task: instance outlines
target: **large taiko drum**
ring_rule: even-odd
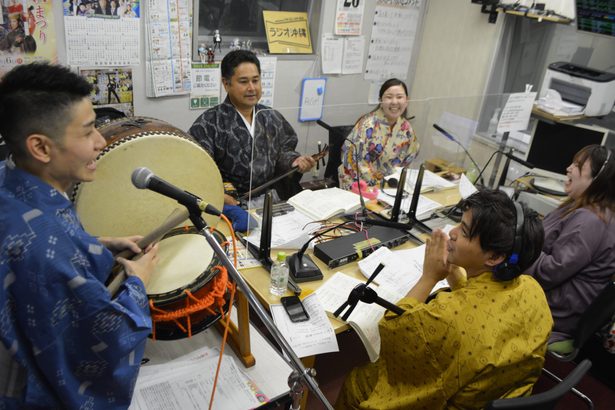
[[[107,141],[107,145],[111,145],[112,143],[125,137],[129,137],[148,132],[161,133],[184,136],[190,138],[183,131],[164,121],[153,118],[137,116],[139,117],[133,117],[123,118],[106,123],[97,128],[98,130]]]
[[[149,119],[142,121],[139,117],[122,119],[103,126],[100,130],[109,143],[97,158],[95,181],[77,184],[73,189],[72,198],[83,225],[88,232],[97,236],[109,236],[146,235],[160,225],[173,211],[181,206],[176,201],[149,190],[138,189],[132,185],[131,176],[134,169],[141,167],[149,168],[156,175],[179,187],[196,195],[221,210],[223,205],[223,186],[220,174],[210,155],[182,131],[162,121]],[[203,236],[190,227],[173,230],[159,242],[159,263],[147,287],[154,326],[154,337],[161,339],[178,339],[205,329],[220,317],[220,309],[228,308],[229,288],[225,270],[219,267],[220,262]],[[218,221],[217,217],[205,216],[208,226],[215,227]],[[214,230],[214,235],[220,244],[226,244],[225,236]]]
[[[85,229],[91,234],[98,236],[122,236],[138,234],[145,235],[162,223],[171,212],[180,206],[176,201],[151,191],[134,187],[131,181],[132,172],[138,167],[146,167],[156,175],[177,186],[198,196],[218,209],[222,209],[224,189],[221,176],[215,163],[206,151],[182,131],[162,121],[149,119],[141,126],[134,126],[142,117],[126,118],[101,126],[101,131],[109,143],[97,158],[97,168],[94,182],[76,184],[72,192],[72,198]],[[218,218],[213,216],[205,216],[206,221],[211,228],[217,226]]]

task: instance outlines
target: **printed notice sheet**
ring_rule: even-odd
[[[518,93],[510,94],[508,99],[502,111],[497,128],[497,132],[501,132],[518,131],[527,129],[530,116],[532,111],[533,103],[536,98],[537,94],[536,92],[526,92],[522,93]]]
[[[413,1],[407,6],[398,6],[376,5],[370,44],[365,71],[365,80],[381,80],[393,77],[403,79],[407,77],[420,16],[420,1]]]
[[[322,70],[323,74],[360,74],[363,70],[364,50],[365,40],[365,36],[347,37],[340,37],[330,34],[326,34],[322,36],[321,58]]]
[[[340,74],[342,71],[342,61],[344,46],[344,38],[330,34],[326,34],[322,36],[321,47],[321,62],[323,74]]]
[[[261,68],[261,83],[262,95],[259,103],[272,108],[274,101],[274,86],[276,73],[277,61],[277,57],[266,56],[260,56],[258,57]]]
[[[365,41],[364,36],[357,36],[355,37],[346,37],[344,43],[344,49],[342,67],[342,74],[360,74],[363,70],[364,49]]]
[[[200,63],[192,63],[192,87],[190,95],[190,109],[207,109],[218,105],[220,102],[221,76],[219,63],[210,64]]]

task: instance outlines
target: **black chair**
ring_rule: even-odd
[[[487,404],[485,410],[544,410],[553,409],[555,406],[563,397],[567,393],[574,390],[574,386],[583,378],[591,366],[591,361],[587,360],[583,360],[567,377],[550,390],[530,396],[524,397],[505,399],[498,399]]]
[[[601,292],[580,317],[579,322],[570,339],[552,343],[548,346],[547,350],[548,354],[558,360],[566,362],[573,361],[586,343],[603,327],[609,323],[615,313],[615,283],[611,282]],[[587,403],[590,409],[593,409],[593,403],[590,398],[576,389],[572,389],[572,392]],[[556,381],[561,382],[561,378],[545,368],[544,373]]]
[[[333,180],[336,187],[339,187],[338,169],[342,162],[341,153],[341,149],[345,139],[350,133],[352,131],[353,125],[343,126],[330,126],[319,119],[316,123],[329,131],[329,142],[328,140],[329,150],[328,159],[324,174],[325,179],[329,178]]]
[[[0,161],[1,161],[7,158],[9,154],[8,151],[8,147],[0,135]]]
[[[571,361],[575,359],[580,350],[593,335],[610,321],[615,313],[615,282],[609,282],[605,289],[604,288],[581,316],[578,324],[572,335],[572,339],[562,341],[553,343],[548,346],[548,351],[550,355],[561,361]]]

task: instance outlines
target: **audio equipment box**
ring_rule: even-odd
[[[331,240],[314,246],[314,255],[327,264],[328,268],[333,268],[364,258],[382,246],[390,248],[401,245],[411,239],[416,241],[419,245],[423,242],[410,233],[403,230],[380,226],[372,226],[365,231],[359,232]]]

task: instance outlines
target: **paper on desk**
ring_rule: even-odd
[[[262,265],[261,262],[254,258],[250,252],[246,248],[239,240],[236,241],[237,253],[237,269],[245,269],[260,266]],[[232,262],[234,260],[232,252],[233,252],[232,245],[231,246],[230,252],[229,254]],[[228,235],[227,240],[232,244],[232,238]]]
[[[443,205],[420,194],[417,206],[416,215],[417,219],[422,219],[420,218],[430,216],[433,211],[443,207]],[[395,190],[385,189],[384,191],[379,191],[377,199],[381,202],[393,207],[395,199]],[[407,212],[409,209],[412,198],[409,194],[407,197],[402,199],[401,205],[400,209]],[[393,197],[385,193],[392,193]]]
[[[217,356],[205,359],[180,361],[170,364],[145,366],[149,369],[138,377],[130,409],[137,410],[180,410],[196,408],[202,408],[205,403],[209,403],[218,360]],[[213,409],[249,409],[260,405],[267,400],[260,390],[237,366],[233,358],[225,355],[222,361],[213,405]]]
[[[407,294],[418,281],[422,275],[425,249],[425,244],[411,249],[397,250],[393,251],[385,247],[381,247],[366,258],[358,262],[359,268],[363,275],[368,278],[372,275],[378,265],[382,263],[385,267],[379,274],[374,281],[379,284],[379,288],[390,292],[398,296],[397,301],[407,295]],[[448,287],[448,283],[445,279],[436,284],[432,292],[444,287]]]
[[[450,181],[449,181],[430,171],[425,169],[423,175],[423,179],[421,187],[421,192],[426,192],[434,190],[438,191],[444,189],[453,188],[456,184]],[[406,177],[406,183],[405,190],[412,194],[414,188],[418,174],[418,169],[408,169]],[[402,167],[397,167],[395,173],[385,178],[393,177],[399,179],[401,174]],[[392,195],[396,195],[394,191]]]
[[[366,258],[358,262],[359,269],[366,278],[370,277],[381,262],[385,267],[374,280],[381,288],[386,288],[397,294],[399,299],[405,296],[416,283],[420,277],[422,272],[422,264],[418,262],[424,253],[424,247],[414,248],[410,250],[417,254],[416,257],[404,259],[398,254],[385,247],[381,247]],[[419,252],[414,250],[419,248]]]
[[[459,191],[461,198],[465,199],[474,193],[478,191],[471,181],[467,178],[465,174],[461,174],[461,176],[459,182]]]
[[[293,323],[288,316],[281,304],[271,305],[271,313],[274,321],[277,327],[293,349],[299,358],[324,353],[339,351],[337,340],[331,324],[317,295],[314,293],[303,299],[303,304],[310,318],[309,321]]]
[[[302,247],[304,243],[310,239],[310,234],[320,226],[318,224],[310,223],[313,220],[296,210],[283,215],[277,216],[272,219],[272,228],[271,249],[298,249]],[[254,229],[246,239],[258,247],[260,243],[261,229]]]

